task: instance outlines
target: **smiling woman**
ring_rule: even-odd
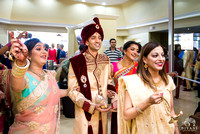
[[[46,63],[48,55],[48,51],[44,44],[40,40],[36,38],[31,38],[33,39],[28,40],[23,44],[20,40],[13,38],[11,40],[12,47],[11,48],[11,52],[15,59],[11,74],[11,85],[13,92],[12,96],[15,109],[14,113],[15,115],[15,119],[14,124],[10,127],[9,134],[16,133],[41,133],[41,132],[45,133],[54,134],[59,133],[59,121],[60,109],[59,111],[60,105],[60,97],[63,97],[67,95],[66,90],[59,90],[59,89],[54,77],[55,73],[46,70],[42,70],[43,65]]]
[[[172,133],[176,134],[180,133],[178,131],[177,123],[169,122],[171,118],[175,116],[173,105],[173,101],[172,92],[175,88],[174,82],[171,77],[166,74],[164,63],[165,62],[164,51],[161,45],[153,42],[149,42],[142,48],[138,62],[137,74],[121,77],[118,82],[119,82],[118,93],[118,104],[119,104],[118,108],[119,114],[118,112],[119,117],[119,133],[125,133],[123,134],[132,133],[138,134],[143,133],[149,133],[149,132],[153,133],[172,134]],[[126,128],[124,129],[120,129],[121,128]]]

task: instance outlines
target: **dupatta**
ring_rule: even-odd
[[[15,120],[12,126],[10,127],[9,134],[16,133],[25,134],[23,133],[36,134],[47,134],[45,133],[52,134],[59,133],[59,129],[60,109],[59,111],[60,105],[60,101],[59,103],[60,97],[59,89],[58,87],[54,77],[51,72],[46,72],[44,80],[43,80],[38,83],[34,79],[29,78],[27,82],[29,87],[30,83],[31,83],[37,87],[27,96],[28,97],[23,98],[18,102],[16,103],[16,107],[17,113],[15,116]],[[23,91],[20,93],[23,94]]]

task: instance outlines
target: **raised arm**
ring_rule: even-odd
[[[11,38],[11,42],[12,46],[10,51],[11,53],[15,58],[15,59],[12,70],[11,81],[11,86],[14,91],[19,92],[23,90],[26,84],[26,82],[24,78],[24,76],[28,68],[30,63],[29,62],[27,59],[28,54],[28,50],[26,46],[22,43],[21,43],[19,39],[17,39],[13,38],[11,34],[12,40]]]

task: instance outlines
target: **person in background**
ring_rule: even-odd
[[[46,62],[48,57],[48,50],[44,44],[39,39],[35,38],[28,40],[23,44],[20,40],[14,38],[10,32],[12,38],[11,41],[12,46],[10,50],[15,59],[11,73],[11,87],[13,92],[12,96],[15,118],[13,125],[9,128],[9,134],[22,133],[42,133],[55,134],[59,133],[59,129],[60,112],[59,107],[60,109],[60,98],[68,95],[66,90],[59,89],[57,84],[55,80],[55,72],[44,70],[42,68]]]
[[[65,59],[66,57],[66,52],[63,50],[64,46],[63,44],[60,44],[60,49],[59,60],[61,59]],[[60,63],[61,61],[58,62]]]
[[[173,97],[172,92],[175,88],[174,82],[170,76],[166,72],[164,64],[165,64],[165,57],[164,50],[160,44],[152,42],[149,42],[143,46],[140,55],[138,62],[138,66],[136,74],[132,75],[126,76],[121,77],[118,82],[119,83],[118,90],[118,110],[119,114],[118,118],[118,129],[120,134],[130,134],[128,133],[135,134],[147,134],[151,133],[160,134],[179,134],[178,127],[176,122],[170,124],[169,122],[171,118],[176,116],[174,111],[173,104]]]
[[[0,89],[0,134],[3,134],[4,128],[4,119],[3,112],[4,110],[3,111],[2,101],[1,100],[5,98],[5,96],[4,91],[3,93]]]
[[[104,53],[105,54],[109,57],[111,63],[115,62],[120,61],[122,57],[121,52],[121,51],[116,48],[116,39],[112,38],[111,38],[109,42],[110,42],[110,48],[105,50]]]
[[[60,50],[60,44],[57,44],[57,55],[56,56],[57,64],[59,64],[59,60]]]
[[[80,52],[81,54],[85,46],[84,44],[80,44],[79,47],[79,51],[78,49],[75,53],[75,56],[80,54]]]
[[[109,108],[108,106],[107,99],[108,95],[113,96],[112,100],[112,108],[116,109],[116,105],[117,93],[112,94],[108,94],[108,90],[115,90],[113,84],[112,86],[111,68],[109,59],[106,55],[97,53],[101,47],[102,42],[104,37],[103,30],[97,17],[93,19],[95,23],[90,24],[84,27],[81,33],[82,40],[86,46],[82,53],[78,55],[71,58],[70,61],[68,79],[68,88],[69,92],[68,94],[71,99],[75,104],[75,118],[73,134],[79,134],[107,134],[107,112],[111,109],[111,105]]]
[[[45,65],[44,63],[43,69],[49,69],[48,66],[48,60]],[[45,46],[47,51],[49,51],[49,45],[45,43],[44,42],[44,46]]]
[[[57,53],[56,49],[54,49],[54,43],[51,44],[51,49],[50,47],[48,54],[49,52],[49,55],[48,60],[52,60],[57,63],[56,57]]]
[[[141,49],[141,45],[138,43],[134,41],[127,41],[123,46],[123,55],[124,55],[122,60],[118,62],[114,62],[112,63],[113,73],[113,77],[115,85],[116,92],[118,92],[118,79],[122,76],[131,75],[136,73],[138,63],[134,60],[137,58],[138,58],[138,53],[139,53]],[[112,112],[111,119],[111,134],[117,134],[117,112]]]
[[[183,67],[184,69],[181,76],[191,79],[192,79],[192,73],[193,69],[192,71],[193,61],[194,54],[193,50],[188,50],[184,52],[183,59]],[[185,87],[183,91],[191,91],[191,82],[187,80],[186,81],[186,89]]]

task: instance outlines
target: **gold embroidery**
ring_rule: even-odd
[[[34,130],[38,129],[38,128],[40,124],[36,122],[32,121],[28,123],[27,122],[28,127],[32,130]]]
[[[57,113],[58,109],[58,105],[56,105],[55,108],[55,113]]]
[[[54,85],[53,90],[54,94],[58,93],[57,92],[57,89]]]
[[[49,82],[48,81],[46,77],[45,76],[45,80],[40,82],[36,88],[32,93],[17,104],[17,108],[18,112],[21,112],[25,110],[29,107],[33,105],[40,97],[47,89],[47,84],[45,84]]]
[[[40,107],[36,107],[34,111],[38,114],[39,114],[44,111],[45,107],[43,106],[38,106]]]
[[[32,82],[34,86],[37,86],[38,84],[34,79],[33,82]]]
[[[29,89],[29,79],[25,74],[24,78],[26,82],[25,87],[27,89]]]
[[[107,56],[103,54],[99,54],[98,57],[97,62],[104,62],[108,63],[109,59],[108,56]]]
[[[45,134],[50,130],[50,124],[48,123],[49,124],[44,124],[40,129],[40,131],[44,133]]]

